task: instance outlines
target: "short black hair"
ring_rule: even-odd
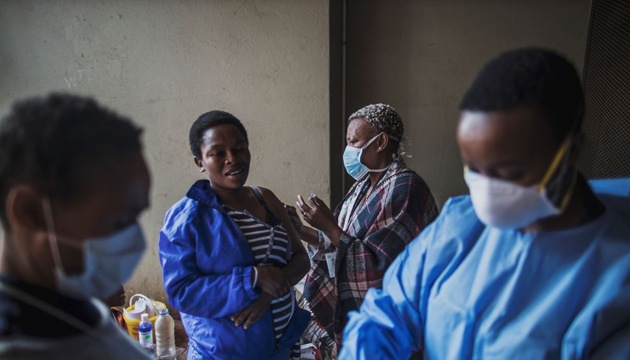
[[[231,114],[227,112],[218,110],[214,110],[200,115],[192,125],[189,132],[189,143],[192,154],[200,160],[202,157],[200,148],[203,142],[203,136],[207,130],[218,125],[225,124],[230,124],[236,127],[243,135],[247,143],[249,143],[247,132],[241,121]]]
[[[583,92],[579,76],[575,68],[565,57],[551,50],[540,48],[522,48],[505,52],[490,60],[481,70],[465,94],[460,104],[460,110],[489,111],[511,110],[520,107],[529,108],[540,112],[548,122],[552,137],[558,143],[562,142],[571,132],[579,132],[584,112],[584,101]]]
[[[128,119],[102,107],[92,98],[60,93],[54,93],[41,97],[34,97],[15,102],[8,113],[0,121],[0,219],[6,227],[7,223],[5,205],[9,189],[16,184],[28,184],[51,197],[72,201],[86,187],[85,182],[90,180],[87,176],[102,167],[105,161],[114,161],[122,157],[141,152],[140,136],[141,129],[132,124]]]

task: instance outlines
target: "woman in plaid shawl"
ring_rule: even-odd
[[[402,120],[391,106],[383,104],[367,105],[349,117],[347,131],[347,145],[344,155],[344,164],[348,173],[357,180],[333,214],[322,200],[313,194],[306,201],[299,195],[297,206],[304,220],[313,227],[302,226],[294,207],[286,207],[302,237],[309,245],[309,252],[313,265],[306,279],[304,297],[314,316],[311,332],[319,327],[320,333],[334,340],[328,343],[335,345],[340,344],[340,336],[347,319],[347,312],[358,309],[369,287],[381,287],[383,275],[394,259],[412,239],[437,216],[438,210],[430,190],[421,177],[407,167],[398,154],[404,133]],[[319,339],[319,345],[324,346],[325,342]]]

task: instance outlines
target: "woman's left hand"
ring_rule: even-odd
[[[234,323],[236,327],[243,325],[243,329],[246,330],[250,326],[257,322],[264,314],[269,308],[272,300],[272,296],[267,293],[263,292],[258,299],[254,301],[251,305],[247,307],[240,312],[236,314],[231,316],[231,320],[235,322]]]
[[[329,207],[325,204],[323,200],[319,199],[313,192],[306,203],[300,194],[298,197],[296,204],[306,222],[316,228],[327,233],[338,226],[333,214]]]

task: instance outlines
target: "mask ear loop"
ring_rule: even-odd
[[[571,139],[576,133],[576,131],[579,127],[579,119],[578,115],[582,112],[579,110],[574,119],[568,134],[562,144],[560,150],[556,154],[550,166],[542,180],[537,187],[537,191],[541,191],[543,187],[544,188],[551,177],[562,158],[568,150],[569,146],[572,142]],[[576,173],[572,182],[575,183],[577,175]],[[564,198],[563,202],[567,200]]]
[[[537,191],[541,191],[547,184],[553,175],[562,159],[566,154],[571,143],[571,132],[569,136],[564,141],[559,150],[556,154],[550,166],[542,180],[537,187]],[[574,172],[568,189],[562,198],[560,202],[558,210],[562,212],[568,204],[572,192],[571,189],[573,189],[577,181],[577,172]]]
[[[573,149],[574,142],[570,139],[577,134],[577,131],[581,122],[579,119],[579,115],[583,109],[583,102],[581,108],[576,115],[570,131],[567,137],[566,142],[566,146],[565,151],[569,152],[568,157]],[[578,171],[575,169],[572,176],[571,183],[568,189],[560,203],[560,211],[563,212],[567,207],[573,191],[577,183],[578,175]]]
[[[43,201],[43,206],[44,216],[46,224],[48,230],[48,234],[49,243],[53,260],[57,269],[63,273],[65,272],[61,258],[59,248],[59,243],[57,237],[53,219],[50,198],[46,197]]]
[[[364,150],[376,140],[383,132],[381,132],[379,133],[373,137],[366,143],[361,147],[358,149]]]
[[[562,212],[565,210],[571,197],[571,195],[575,186],[577,182],[577,172],[574,172],[569,189],[565,194],[562,200],[561,201],[559,210]]]
[[[537,188],[538,191],[542,190],[546,185],[556,170],[567,150],[568,146],[570,142],[570,138],[567,138],[563,143],[560,148],[555,155],[552,161],[543,178],[538,185]]]
[[[396,160],[402,157],[412,158],[413,157],[411,153],[410,153],[405,149],[407,149],[411,146],[411,142],[407,136],[403,135],[401,139],[399,141],[399,146],[398,150],[394,155],[394,159]]]

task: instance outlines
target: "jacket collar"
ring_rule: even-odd
[[[210,185],[209,180],[197,180],[190,188],[186,195],[187,197],[205,204],[214,207],[220,208],[221,205],[216,195],[213,191]]]

